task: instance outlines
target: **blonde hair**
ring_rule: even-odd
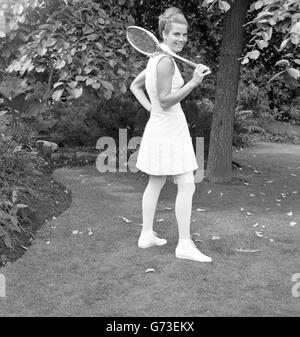
[[[159,33],[162,38],[163,38],[163,32],[164,30],[167,34],[170,30],[172,22],[173,23],[177,23],[184,24],[188,26],[188,23],[183,13],[179,8],[175,7],[171,7],[167,9],[166,9],[164,13],[163,14],[159,16]]]

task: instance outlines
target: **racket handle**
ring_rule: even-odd
[[[196,68],[197,64],[182,57],[178,55],[172,53],[172,54],[170,53],[172,56],[173,57],[187,64],[193,68]]]

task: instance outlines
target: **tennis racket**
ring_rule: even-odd
[[[129,26],[126,31],[126,37],[131,46],[141,53],[149,57],[157,54],[162,51],[168,54],[174,58],[179,60],[185,63],[194,68],[196,68],[197,64],[184,58],[177,55],[177,54],[163,48],[164,45],[159,43],[157,39],[154,34],[143,28],[136,26]],[[203,74],[207,75],[211,73],[210,68],[203,73]]]

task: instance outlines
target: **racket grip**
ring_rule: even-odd
[[[197,64],[180,56],[175,54],[172,54],[173,57],[187,64],[193,68],[196,68]]]

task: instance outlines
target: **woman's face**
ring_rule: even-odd
[[[186,24],[176,23],[171,23],[171,26],[169,31],[167,34],[164,30],[163,34],[164,42],[170,49],[176,53],[181,52],[183,48],[187,41],[187,26]]]

